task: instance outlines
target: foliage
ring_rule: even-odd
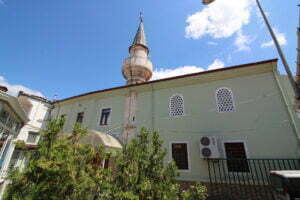
[[[114,199],[119,200],[150,199],[177,199],[179,188],[175,181],[177,174],[175,165],[172,161],[165,166],[163,160],[166,155],[166,151],[162,147],[163,142],[159,138],[158,132],[154,132],[152,134],[144,128],[142,128],[137,138],[132,140],[130,144],[124,146],[122,153],[116,158],[116,175],[115,179],[119,192]]]
[[[38,150],[31,155],[28,163],[22,172],[16,170],[12,172],[9,177],[11,181],[6,193],[4,199],[9,200],[43,200],[47,199],[51,200],[66,199],[70,200],[74,199],[100,199],[98,191],[100,190],[104,191],[109,190],[109,186],[111,176],[109,170],[98,167],[100,159],[106,156],[103,147],[91,148],[90,145],[79,144],[79,140],[85,135],[86,131],[83,127],[82,129],[79,124],[75,124],[71,135],[61,138],[58,137],[58,133],[62,130],[64,119],[58,119],[48,122],[46,130],[42,132],[43,141],[39,145]]]
[[[164,163],[164,159],[166,155],[166,150],[162,147],[163,143],[159,138],[158,132],[151,132],[143,128],[137,138],[134,139],[128,144],[123,147],[122,151],[116,153],[113,158],[114,162],[113,166],[108,169],[103,168],[101,164],[103,159],[107,158],[109,155],[103,147],[92,147],[91,145],[79,143],[80,139],[86,135],[86,129],[77,124],[74,125],[72,133],[63,137],[57,135],[61,132],[64,123],[64,119],[51,120],[47,125],[47,129],[42,132],[43,141],[38,144],[38,150],[31,154],[28,163],[21,172],[17,169],[11,172],[9,176],[10,183],[4,197],[5,200],[59,200],[63,199],[68,200],[145,200],[149,199],[166,200],[172,199],[176,200],[180,199],[185,200],[201,200],[206,198],[206,189],[201,186],[197,186],[191,187],[189,191],[181,193],[179,187],[175,179],[178,175],[174,162]]]
[[[23,140],[19,140],[15,142],[15,148],[17,149],[24,150],[26,148],[26,144]]]
[[[182,195],[184,200],[203,200],[207,198],[208,197],[207,192],[207,188],[199,183],[197,183],[197,184],[190,187],[188,191],[184,191]]]

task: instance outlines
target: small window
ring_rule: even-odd
[[[227,163],[228,171],[231,172],[249,172],[249,167],[248,165],[246,152],[245,147],[243,142],[228,142],[224,143],[226,156],[227,158]]]
[[[172,117],[183,116],[184,114],[184,103],[183,96],[181,95],[174,95],[170,98],[169,107],[169,116]]]
[[[108,125],[110,117],[111,112],[111,108],[105,108],[101,110],[101,115],[99,125],[102,126]]]
[[[37,141],[39,134],[36,132],[28,132],[28,136],[26,142],[28,143],[35,144]]]
[[[81,112],[77,114],[77,117],[76,122],[78,123],[82,123],[83,121],[84,116],[84,112]]]
[[[5,141],[9,136],[11,134],[9,130],[7,129],[5,129],[1,135],[0,137],[0,141]]]
[[[11,156],[10,167],[15,167],[19,158],[20,158],[21,152],[17,150],[16,149],[13,153],[12,158]]]
[[[104,159],[103,164],[103,168],[108,169],[109,168],[110,160],[108,159]]]
[[[228,88],[220,88],[216,90],[216,100],[217,108],[218,112],[233,112],[235,111],[235,107],[234,102],[233,95],[232,91]]]
[[[15,132],[19,133],[20,129],[22,128],[22,124],[18,122],[16,123],[14,128]]]
[[[4,124],[6,124],[7,120],[9,116],[9,114],[6,110],[2,109],[0,112],[0,121]]]
[[[187,170],[189,169],[188,158],[188,150],[187,143],[172,143],[171,148],[172,146],[172,157],[177,166],[178,169],[181,170]]]
[[[15,122],[13,118],[11,117],[13,116],[10,116],[7,122],[6,126],[10,128],[12,128]]]

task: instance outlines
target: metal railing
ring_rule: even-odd
[[[270,171],[277,170],[300,170],[300,159],[207,159],[207,165],[209,174],[209,178],[211,186],[211,193],[217,194],[218,193],[222,194],[226,194],[230,196],[239,195],[239,199],[272,199],[272,192],[270,186]]]

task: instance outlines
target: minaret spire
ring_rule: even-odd
[[[141,12],[140,14],[140,19],[139,26],[133,41],[130,47],[129,48],[130,57],[125,60],[122,71],[124,77],[127,81],[127,84],[131,85],[132,84],[142,83],[148,81],[152,76],[152,71],[153,69],[151,61],[149,59],[149,49],[147,44],[145,31],[144,26],[144,20]]]
[[[142,12],[140,12],[140,19],[139,26],[133,41],[131,47],[130,45],[129,52],[131,48],[136,45],[140,45],[147,49],[147,50],[149,54],[149,50],[147,44],[146,36],[144,28],[144,21]]]

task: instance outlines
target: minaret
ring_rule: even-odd
[[[152,71],[153,69],[152,64],[148,57],[149,53],[149,49],[147,45],[145,32],[144,29],[144,24],[142,16],[140,16],[140,24],[132,44],[129,48],[130,57],[125,60],[123,64],[123,67],[122,72],[124,77],[127,81],[127,85],[142,83],[148,81],[152,76]]]
[[[152,74],[152,64],[148,57],[149,53],[149,49],[147,45],[145,32],[144,29],[144,24],[142,16],[140,16],[140,24],[132,44],[129,48],[130,57],[126,59],[123,65],[123,70],[122,70],[124,78],[127,80],[127,85],[131,85],[146,82],[151,78]],[[132,138],[136,136],[137,131],[136,122],[136,111],[138,106],[137,103],[138,94],[133,88],[129,88],[128,94],[126,95],[124,111],[123,130],[122,135],[120,139],[125,143],[128,143]]]

